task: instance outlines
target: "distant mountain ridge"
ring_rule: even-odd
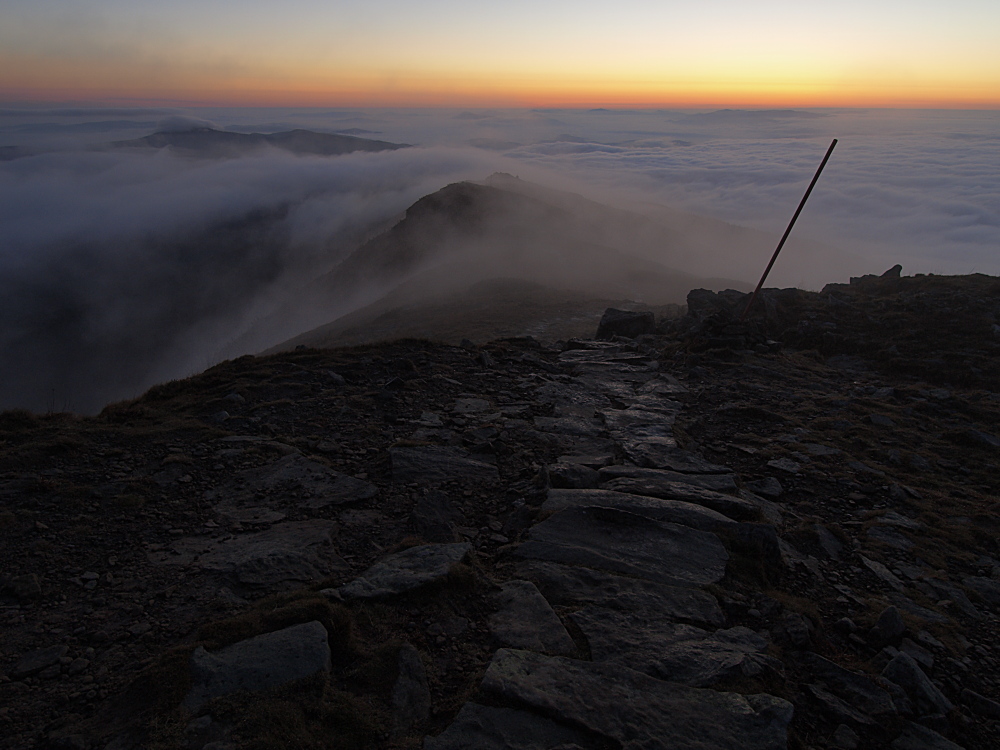
[[[362,138],[350,135],[322,133],[301,129],[272,133],[242,133],[203,127],[186,130],[157,132],[141,138],[114,142],[112,146],[120,148],[168,148],[190,155],[217,158],[236,157],[271,147],[302,155],[332,156],[360,151],[373,152],[405,148],[410,145]]]
[[[449,304],[457,317],[472,313],[466,303],[482,304],[493,293],[476,284],[491,279],[515,279],[543,287],[560,299],[567,294],[576,299],[631,300],[651,305],[682,303],[690,287],[748,288],[750,283],[719,273],[692,274],[678,269],[672,260],[711,251],[696,240],[637,214],[497,173],[483,182],[456,182],[416,201],[395,225],[365,243],[327,273],[299,291],[293,302],[253,325],[224,356],[271,346],[293,336],[295,344],[326,345],[330,334],[348,324],[355,329],[392,310],[407,310],[408,326],[432,307]],[[540,292],[526,292],[522,303],[505,300],[503,317],[515,311],[519,304],[533,304]],[[350,320],[336,321],[351,313]]]

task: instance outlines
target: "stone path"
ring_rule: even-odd
[[[923,671],[934,664],[929,652],[903,636],[908,629],[897,607],[886,608],[866,641],[885,650],[885,664],[878,682],[809,651],[811,624],[802,615],[787,611],[778,630],[732,625],[726,611],[736,602],[717,585],[749,564],[760,575],[803,560],[775,531],[785,516],[779,505],[743,488],[731,470],[678,446],[673,434],[684,388],[635,346],[580,340],[561,353],[558,388],[548,378],[534,386],[537,402],[551,404],[551,416],[534,418],[531,426],[564,455],[542,472],[549,485],[532,523],[501,556],[508,577],[486,598],[494,652],[473,696],[443,730],[423,738],[424,749],[497,748],[516,750],[624,748],[786,749],[795,706],[759,687],[785,684],[787,663],[809,675],[801,693],[839,723],[829,747],[859,748],[860,737],[891,740],[893,749],[958,747],[938,733],[955,707]],[[431,542],[385,556],[360,575],[323,594],[333,601],[390,600],[445,583],[474,550],[470,543],[453,541],[460,515],[446,493],[430,491],[414,506],[411,521]],[[203,565],[250,577],[266,540],[283,559],[262,567],[289,577],[337,564],[292,523],[280,523],[267,532],[207,548],[186,550],[179,543],[159,562],[188,564],[198,554]],[[290,629],[233,645],[215,655],[197,651],[192,662],[197,684],[187,701],[195,703],[249,680],[275,685],[271,672],[293,679],[326,667],[328,652],[273,654],[277,667],[261,678],[258,664],[240,664],[236,654],[247,653],[258,661],[269,638],[287,651]],[[391,447],[388,455],[394,482],[424,487],[500,480],[496,462],[451,444]],[[420,653],[410,644],[403,644],[393,696],[393,737],[428,719],[431,703]],[[256,483],[293,480],[324,504],[370,495],[365,482],[324,472],[293,456],[253,478]],[[898,529],[914,530],[914,520],[889,512],[867,531],[869,537],[900,548]],[[860,556],[868,571],[903,598],[904,583],[880,562]],[[489,401],[469,396],[457,400],[452,411],[461,418],[491,410]],[[959,588],[939,581],[937,595],[977,612]],[[841,542],[820,525],[822,546],[831,557],[846,554]],[[806,647],[796,661],[780,660],[776,632],[792,647]],[[996,596],[994,580],[982,577],[967,583],[986,600]],[[775,479],[754,486],[764,495],[780,496],[782,487]],[[439,428],[437,415],[424,413],[419,423]],[[297,627],[323,630],[319,622]],[[454,633],[468,627],[459,617]]]
[[[484,747],[519,749],[562,747],[785,749],[793,704],[762,691],[743,695],[712,686],[783,674],[783,664],[769,654],[770,636],[745,627],[730,627],[716,597],[707,589],[725,577],[735,541],[759,534],[760,504],[734,494],[737,484],[729,470],[678,448],[672,430],[681,405],[673,398],[684,390],[648,357],[612,344],[582,342],[559,357],[570,376],[554,391],[547,382],[536,389],[539,401],[552,400],[553,416],[534,418],[534,428],[548,435],[567,455],[548,474],[576,487],[550,488],[535,522],[509,551],[516,577],[503,582],[491,597],[488,625],[497,648],[474,697],[439,736],[426,738],[424,746],[433,750]],[[191,659],[195,685],[185,703],[195,707],[213,695],[277,684],[328,668],[329,651],[294,647],[297,630],[322,633],[323,625],[314,622],[234,644],[212,655],[199,648]],[[290,577],[337,564],[305,533],[329,534],[321,525],[277,524],[269,531],[190,550],[176,544],[159,562],[189,564],[197,555],[203,565],[250,577],[257,568]],[[342,586],[321,592],[334,601],[389,599],[444,582],[473,549],[465,542],[422,544],[388,556]],[[389,450],[392,475],[396,482],[432,485],[461,479],[498,480],[497,468],[454,447],[400,445]],[[295,487],[325,503],[371,494],[364,482],[325,471],[294,455],[255,475],[250,486]],[[393,695],[396,731],[404,731],[427,714],[429,700],[418,653],[410,645],[400,652],[400,676]],[[419,522],[446,538],[451,514],[447,497],[431,495],[413,509]],[[486,399],[460,398],[452,411],[464,415],[489,409]],[[283,563],[263,566],[257,560],[269,545]],[[223,501],[236,505],[241,484]],[[573,458],[604,453],[608,459]]]
[[[626,463],[601,468],[596,479],[601,489],[551,489],[541,509],[546,518],[534,526],[513,553],[524,580],[505,583],[500,598],[506,601],[522,591],[521,611],[543,613],[521,618],[514,635],[503,612],[492,622],[503,644],[519,648],[498,650],[483,680],[482,692],[521,706],[515,710],[468,703],[448,730],[424,744],[434,750],[468,747],[538,748],[559,746],[596,747],[608,740],[624,748],[784,748],[793,706],[766,693],[747,696],[702,689],[731,676],[756,676],[768,670],[781,671],[781,663],[766,655],[769,639],[746,628],[723,629],[724,618],[715,597],[703,588],[723,578],[730,555],[715,530],[739,526],[741,520],[758,518],[755,504],[718,491],[737,487],[727,469],[676,448],[672,422],[682,406],[670,397],[684,390],[671,377],[658,374],[656,362],[612,344],[584,342],[560,356],[572,376],[555,392],[543,385],[538,396],[554,400],[554,417],[536,421],[536,428],[552,433],[567,452],[603,449]],[[586,604],[569,617],[585,641],[590,660],[561,657],[574,649],[543,595],[556,604]],[[610,401],[620,408],[602,408],[593,419],[594,404]]]

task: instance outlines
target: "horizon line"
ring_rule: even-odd
[[[928,111],[1000,111],[1000,102],[944,102],[825,104],[796,103],[688,102],[598,102],[530,103],[434,102],[367,103],[357,102],[320,103],[314,102],[214,101],[199,99],[144,97],[105,97],[90,99],[59,98],[45,99],[26,98],[8,99],[0,97],[0,108],[15,110],[20,109],[99,108],[174,108],[321,109],[355,109],[378,110],[384,109],[467,110],[553,110],[568,111],[577,110],[604,111],[717,110],[779,111],[784,110],[863,110]]]

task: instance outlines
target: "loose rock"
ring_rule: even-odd
[[[430,714],[431,698],[424,666],[419,653],[411,643],[405,643],[400,649],[398,657],[398,676],[393,688],[390,700],[393,717],[393,729],[396,734],[404,734],[416,724],[426,721]]]
[[[462,561],[471,550],[471,545],[467,543],[454,543],[417,546],[389,556],[374,565],[357,578],[341,587],[338,592],[344,599],[361,598],[378,598],[396,595],[446,579],[454,565]]]
[[[503,646],[559,655],[572,654],[576,649],[574,642],[554,611],[533,583],[515,580],[501,584],[501,591],[492,596],[492,600],[500,609],[489,617],[489,627],[495,639]]]
[[[22,679],[37,673],[53,665],[58,664],[61,658],[65,656],[69,649],[67,645],[55,645],[30,652],[19,659],[11,670],[9,675],[14,679]]]
[[[199,646],[191,656],[192,688],[183,702],[184,707],[193,711],[210,699],[240,691],[260,691],[310,676],[321,671],[329,671],[331,653],[326,629],[319,621],[313,621],[242,641],[212,653]]]

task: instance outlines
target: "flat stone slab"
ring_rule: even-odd
[[[647,356],[633,351],[623,350],[614,347],[606,349],[573,349],[561,352],[558,360],[563,363],[574,364],[580,363],[601,362],[607,363],[612,362],[639,365],[648,365],[653,359]]]
[[[413,547],[385,558],[368,569],[362,575],[339,588],[340,595],[346,599],[358,598],[367,599],[397,595],[446,579],[454,565],[462,561],[471,550],[471,545],[467,543],[435,544]]]
[[[298,454],[293,454],[284,457],[264,467],[246,472],[242,476],[245,485],[231,493],[253,499],[260,490],[268,494],[271,503],[283,499],[290,500],[294,505],[316,509],[329,506],[361,501],[374,497],[379,491],[374,484],[337,472],[318,462],[310,460]]]
[[[476,398],[458,398],[454,403],[452,407],[453,412],[459,414],[474,414],[486,412],[490,409],[490,403],[484,399]]]
[[[624,362],[602,361],[594,359],[591,359],[568,364],[573,374],[578,376],[592,374],[607,377],[615,377],[624,381],[644,383],[656,377],[656,369],[659,365],[654,361],[633,360],[635,363]]]
[[[451,481],[464,482],[499,482],[499,475],[496,466],[471,458],[463,451],[456,448],[436,446],[420,446],[418,447],[397,447],[389,449],[393,481],[403,483],[437,484]]]
[[[523,561],[516,564],[517,575],[534,581],[547,600],[557,605],[572,605],[589,604],[622,611],[638,618],[660,619],[685,622],[718,628],[725,624],[725,617],[715,597],[700,589],[688,586],[674,586],[637,578],[631,578],[591,569],[567,566],[554,563],[534,561]]]
[[[603,397],[589,388],[574,387],[563,383],[550,382],[535,388],[535,397],[541,402],[553,404],[556,408],[556,413],[567,414],[577,414],[591,416],[596,409],[607,405],[607,400]]]
[[[176,565],[198,568],[230,577],[240,584],[268,587],[317,580],[348,568],[347,564],[335,553],[331,535],[337,528],[336,522],[325,520],[311,520],[277,524],[264,531],[219,539],[192,537],[179,539],[168,549],[149,553],[148,558],[154,565]]]
[[[867,530],[866,537],[868,541],[882,544],[901,551],[908,551],[914,547],[914,543],[904,535],[893,529],[883,526],[876,525]]]
[[[666,397],[657,392],[651,391],[647,391],[631,399],[630,408],[642,409],[650,411],[655,411],[665,414],[675,415],[680,412],[683,407],[681,403],[675,400]],[[665,386],[667,389],[671,386]]]
[[[643,439],[652,437],[663,438],[673,440],[673,429],[674,419],[673,414],[676,410],[671,408],[669,414],[641,407],[633,406],[626,409],[618,410],[603,410],[599,413],[608,429],[616,435],[627,435],[637,439]]]
[[[947,616],[933,610],[920,606],[901,593],[893,592],[888,595],[887,599],[898,608],[923,620],[928,623],[943,624],[948,624],[952,623],[952,619]]]
[[[237,506],[226,504],[218,504],[213,509],[218,515],[231,522],[248,525],[268,525],[280,522],[286,518],[286,514],[265,506]]]
[[[903,592],[905,589],[903,582],[897,577],[883,564],[877,561],[871,560],[863,555],[859,555],[864,564],[875,576],[898,592]]]
[[[889,693],[866,676],[852,672],[817,654],[807,652],[802,658],[816,677],[816,681],[822,684],[831,692],[865,714],[875,717],[895,714],[897,710]]]
[[[621,478],[646,479],[658,479],[663,481],[687,483],[713,491],[723,493],[735,494],[738,490],[733,474],[684,474],[667,470],[653,469],[627,465],[615,465],[599,468],[599,483],[604,483]]]
[[[759,517],[758,505],[742,498],[713,491],[687,483],[672,481],[657,477],[620,477],[604,483],[603,487],[609,490],[653,497],[685,501],[706,507],[736,520],[750,520]]]
[[[619,446],[628,460],[640,467],[659,469],[688,474],[730,474],[733,472],[728,467],[712,463],[694,454],[676,447],[676,443],[665,439],[641,441],[629,438],[618,440]]]
[[[508,708],[485,706],[470,702],[464,705],[449,727],[437,737],[425,737],[423,745],[424,750],[522,750],[548,750],[563,746],[587,750],[598,747],[586,733],[557,723],[523,710]]]
[[[656,521],[634,513],[608,508],[567,508],[529,530],[529,539],[518,547],[514,554],[523,559],[532,559],[580,566],[644,578],[658,582],[703,585],[719,581],[724,576],[728,555],[721,541],[714,534],[674,524]]]
[[[656,520],[668,522],[708,531],[735,526],[737,522],[720,513],[703,506],[683,501],[648,497],[602,489],[550,489],[547,494],[547,499],[540,508],[544,511],[555,512],[569,508],[592,506],[614,508],[625,510]]]
[[[608,407],[608,400],[630,404],[637,398],[635,383],[630,379],[619,379],[607,374],[585,374],[573,378],[573,383],[582,386],[587,393],[601,394],[608,398],[602,398],[595,401],[595,407],[591,411],[592,416],[594,412]]]
[[[489,628],[494,638],[503,646],[560,655],[573,654],[576,649],[574,642],[554,611],[535,585],[529,581],[515,581],[501,583],[501,590],[491,596],[491,601],[500,608],[488,618]]]
[[[785,750],[787,742],[787,728],[793,714],[793,705],[766,693],[748,696],[689,687],[656,679],[642,673],[617,665],[578,661],[560,657],[548,657],[529,652],[503,649],[496,653],[481,683],[484,692],[525,705],[551,718],[587,729],[620,744],[621,750],[674,750],[678,748],[696,748],[704,750]]]
[[[242,691],[262,691],[330,669],[330,651],[327,631],[319,621],[313,621],[245,640],[211,653],[200,646],[193,652],[190,663],[193,686],[181,705],[194,711],[210,699]]]
[[[564,416],[562,417],[534,417],[534,424],[536,429],[543,432],[549,432],[581,437],[599,437],[605,435],[606,431],[602,425],[594,419],[572,416]]]
[[[1000,610],[1000,580],[978,576],[969,576],[963,579],[963,583],[965,587],[976,593],[987,605],[995,610]]]
[[[963,750],[965,749],[930,729],[919,724],[908,722],[904,725],[903,731],[899,737],[892,742],[890,746],[891,750]]]
[[[953,705],[947,697],[937,688],[912,657],[900,651],[886,666],[882,671],[881,676],[899,685],[907,693],[920,715],[939,713],[947,714],[953,709]]]
[[[27,653],[19,659],[10,672],[11,677],[18,680],[37,673],[51,666],[59,663],[61,658],[67,654],[69,647],[65,645],[54,645]]]
[[[708,687],[726,678],[756,676],[770,669],[780,668],[780,663],[765,654],[769,641],[748,628],[740,627],[712,632],[688,625],[667,622],[662,619],[637,617],[629,613],[598,607],[589,607],[571,615],[572,620],[576,623],[587,638],[594,661],[626,666],[654,677],[694,687]]]

